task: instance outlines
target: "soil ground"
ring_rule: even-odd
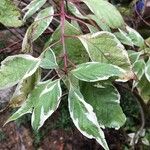
[[[73,127],[66,129],[62,129],[62,127],[53,127],[58,125],[56,125],[56,121],[55,121],[57,117],[60,117],[59,111],[54,114],[46,123],[43,127],[39,132],[40,133],[34,133],[30,126],[30,121],[26,118],[23,119],[25,120],[21,123],[16,122],[12,122],[3,127],[4,122],[5,122],[10,114],[8,111],[3,113],[0,116],[0,150],[102,150],[102,149],[97,143],[95,140],[90,140],[81,135],[81,134],[72,124],[71,126]],[[121,150],[121,144],[125,142],[125,138],[121,135],[123,134],[118,134],[118,131],[117,131],[111,130],[113,131],[105,131],[106,137],[108,140],[109,146],[110,146],[112,150]],[[26,121],[28,122],[23,122]]]

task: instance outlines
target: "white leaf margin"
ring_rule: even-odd
[[[49,84],[47,85],[40,95],[40,97],[45,94],[52,91],[55,86],[57,86],[59,90],[59,95],[57,95],[57,103],[56,107],[52,110],[51,108],[48,113],[45,114],[43,105],[41,108],[41,113],[40,118],[43,118],[41,119],[40,120],[40,124],[37,129],[38,130],[42,127],[45,121],[56,111],[59,106],[61,99],[62,94],[62,90],[60,84],[60,79],[59,79],[57,80],[56,80],[50,83],[50,84],[54,83],[54,85],[52,85],[48,90],[47,86],[49,86]],[[32,127],[35,125],[33,125],[35,118],[34,110],[31,117],[31,123]],[[44,83],[51,81],[50,80],[43,82],[39,82],[38,86],[39,85],[42,84],[46,84]],[[35,105],[34,109],[36,107]]]
[[[73,89],[73,87],[70,83],[70,93],[72,89],[75,93],[75,95],[82,104],[84,104],[84,105],[86,109],[89,113],[85,114],[90,121],[98,128],[100,136],[101,136],[101,138],[99,137],[95,137],[92,135],[87,134],[87,133],[80,128],[78,121],[78,119],[74,119],[74,116],[72,110],[71,112],[70,101],[71,101],[68,95],[68,101],[70,116],[72,118],[73,122],[79,131],[85,136],[90,139],[94,139],[92,138],[96,139],[97,142],[101,145],[102,145],[105,150],[109,150],[107,143],[104,143],[106,142],[101,140],[106,138],[105,137],[105,136],[103,132],[100,127],[105,128],[103,125],[99,125],[96,115],[93,110],[93,107],[89,104],[85,102],[84,98],[79,96]]]
[[[37,63],[33,69],[31,71],[30,69],[32,68],[29,68],[29,69],[26,73],[21,80],[17,80],[17,81],[12,83],[12,82],[6,86],[2,88],[0,88],[0,90],[10,87],[18,83],[18,82],[27,78],[33,74],[35,73],[38,68],[40,64],[41,60],[40,58],[36,58],[30,55],[26,54],[20,54],[18,55],[8,56],[6,59],[1,62],[0,71],[4,68],[2,67],[5,67],[5,64],[7,64],[7,62],[12,61],[14,59],[19,57],[20,58],[26,59],[27,60],[31,60],[37,62]]]
[[[34,0],[30,2],[22,11],[24,11],[28,10],[25,14],[23,18],[24,23],[25,22],[27,18],[28,19],[30,17],[37,11],[45,4],[47,0]],[[34,11],[33,12],[33,13],[30,12]]]
[[[107,75],[103,77],[98,77],[94,80],[95,79],[91,80],[87,80],[83,78],[80,78],[76,75],[73,73],[81,69],[82,66],[78,65],[79,67],[71,71],[71,72],[77,79],[87,82],[94,82],[104,80],[110,79],[108,78],[115,76],[115,74],[109,75]],[[126,75],[126,71],[123,69],[117,66],[110,64],[106,64],[113,67],[114,68],[118,69],[119,72],[120,70],[120,76],[121,74],[122,72],[122,77],[125,73]],[[88,62],[83,64],[89,65],[92,64],[102,64],[104,63],[96,62]],[[125,83],[126,79],[125,81],[122,79],[117,79],[117,81],[124,81]],[[87,65],[86,68],[88,67]]]
[[[148,81],[150,82],[150,57],[148,61],[146,64],[145,71],[145,75]]]
[[[92,58],[90,54],[90,52],[88,46],[88,45],[85,41],[85,39],[88,43],[88,40],[93,38],[93,39],[99,36],[103,36],[101,35],[106,34],[112,37],[113,39],[117,44],[116,46],[122,50],[122,55],[124,55],[127,59],[128,57],[128,62],[130,65],[130,61],[128,55],[128,54],[124,47],[114,34],[111,33],[106,31],[100,31],[95,33],[91,33],[84,35],[78,36],[79,40],[81,41],[88,53],[92,61],[95,61],[93,60],[92,59]]]
[[[41,63],[42,63],[42,60],[44,59],[43,56],[47,51],[50,51],[53,57],[54,60],[54,62],[51,63],[54,63],[56,66],[54,69],[56,69],[59,68],[58,64],[57,64],[57,59],[56,59],[56,56],[54,52],[50,47],[48,47],[41,53],[40,58],[41,58],[41,63],[40,63],[40,67],[43,68]],[[53,69],[53,68],[52,69]]]

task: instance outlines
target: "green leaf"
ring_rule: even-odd
[[[26,114],[31,113],[32,113],[32,107],[34,106],[34,102],[31,101],[27,99],[17,111],[13,114],[11,115],[13,116],[9,117],[5,124],[10,123],[8,122],[14,121]]]
[[[143,75],[143,76],[139,82],[137,86],[137,88],[139,92],[140,95],[146,104],[147,103],[150,101],[150,83],[147,79],[145,75]]]
[[[128,26],[126,26],[127,32],[128,30],[128,35],[127,35],[132,41],[135,46],[142,47],[144,46],[144,40],[140,34],[135,30]]]
[[[79,36],[79,38],[83,44],[89,55],[92,61],[100,62],[105,63],[109,63],[120,67],[130,72],[131,70],[131,65],[128,56],[127,52],[124,47],[116,37],[111,33],[104,31],[100,31],[102,32],[93,33],[95,34],[90,34]]]
[[[89,24],[86,24],[90,32],[90,33],[94,33],[99,31],[97,28]]]
[[[106,24],[103,20],[98,18],[97,16],[93,15],[89,15],[87,16],[89,20],[90,19],[91,19],[95,21],[100,28],[104,31],[112,32],[111,31],[111,30],[108,24]]]
[[[24,8],[23,11],[26,11],[27,9],[27,11],[24,16],[23,20],[26,21],[26,19],[28,19],[30,17],[36,12],[44,5],[47,0],[32,0],[31,3]]]
[[[133,47],[133,45],[140,47],[143,47],[144,45],[144,40],[140,34],[135,30],[128,26],[126,26],[126,30],[127,30],[126,32],[120,29],[118,30],[121,32],[116,32],[115,34],[116,36],[122,43]]]
[[[34,31],[33,36],[33,41],[37,39],[48,27],[52,20],[53,19],[54,11],[53,7],[48,7],[40,11],[35,19],[35,23],[36,22],[33,28]]]
[[[11,27],[18,27],[22,25],[22,20],[20,19],[21,15],[19,9],[13,4],[12,0],[0,0],[0,23],[1,23],[6,26]]]
[[[25,36],[23,40],[22,47],[22,51],[24,52],[28,52],[32,51],[32,42],[34,42],[38,37],[39,39],[40,34],[41,36],[43,32],[47,29],[53,18],[53,16],[52,16],[54,13],[53,7],[49,7],[45,8],[46,9],[40,11],[35,19],[35,20],[27,30]]]
[[[44,82],[39,82],[39,84],[35,86],[34,90],[32,90],[27,99],[19,109],[8,119],[6,123],[13,121],[28,113],[32,113],[32,127],[36,130],[38,130],[51,115],[58,107],[60,102],[60,100],[62,93],[60,85],[60,80],[50,81],[52,80],[48,80]],[[32,112],[33,110],[33,114]]]
[[[96,17],[98,16],[92,15],[82,15],[80,12],[73,3],[69,2],[68,5],[68,7],[72,14],[79,18],[84,19],[90,20],[94,20],[100,27],[101,29],[107,31],[111,31],[108,25],[98,18]],[[89,24],[86,24],[88,28],[90,28],[91,30],[91,28],[95,30],[94,28],[95,27]]]
[[[142,59],[138,60],[133,64],[133,70],[136,76],[137,80],[134,80],[133,83],[133,87],[131,88],[135,88],[139,82],[140,78],[141,79],[145,72],[145,67],[146,65],[144,60]]]
[[[133,68],[134,72],[138,78],[139,81],[142,77],[145,71],[145,67],[146,65],[144,60],[143,59],[139,59],[141,60],[138,60],[134,63]]]
[[[49,46],[47,49],[43,51],[40,57],[42,57],[41,61],[40,66],[41,67],[45,69],[54,69],[58,68],[58,64],[57,64],[55,55],[51,48]]]
[[[27,78],[32,75],[36,71],[39,66],[41,60],[39,58],[35,58],[29,55],[25,55],[21,54],[20,55],[16,55],[7,57],[4,61],[1,62],[0,75],[0,89],[4,89],[15,85],[16,84],[20,81]]]
[[[30,95],[29,100],[35,102],[36,104],[33,110],[32,117],[32,126],[34,130],[38,130],[44,123],[52,114],[58,107],[61,99],[62,93],[60,85],[60,80],[57,80],[53,81],[47,81],[39,84],[33,91]],[[38,98],[38,102],[37,100]]]
[[[96,139],[99,144],[106,150],[108,150],[109,149],[106,142],[104,134],[99,125],[95,114],[93,111],[93,110],[92,106],[85,102],[85,101],[82,95],[79,90],[75,88],[71,85],[70,87],[69,94],[68,98],[69,108],[70,115],[74,123],[77,128],[82,134],[88,138],[92,139],[92,138]]]
[[[70,12],[74,15],[79,18],[86,19],[88,19],[86,16],[82,15],[75,5],[73,3],[69,2],[68,3],[68,7]]]
[[[111,77],[119,77],[124,76],[122,75],[126,72],[124,70],[118,67],[111,64],[102,63],[96,62],[88,62],[86,63],[85,63],[78,65],[76,69],[72,70],[71,72],[74,76],[80,80],[89,82],[93,82],[102,80],[106,80],[110,78]]]
[[[128,45],[133,47],[134,43],[133,45],[132,39],[128,37],[128,34],[120,29],[119,28],[119,32],[114,33],[115,35],[119,40],[119,42],[120,40],[123,44]]]
[[[96,114],[99,124],[101,124],[105,126],[110,128],[114,128],[119,129],[125,123],[126,119],[121,107],[120,106],[120,95],[116,88],[110,83],[106,82],[90,83],[85,82],[81,82],[80,87],[82,88],[80,89],[85,99],[94,109],[94,111]]]
[[[30,92],[34,89],[35,85],[39,82],[41,78],[40,73],[41,73],[39,68],[33,75],[25,79],[20,82],[19,83],[16,88],[14,93],[9,103],[9,106],[15,108],[13,107],[18,107],[22,105],[23,103],[27,98]]]
[[[136,52],[132,50],[128,50],[127,53],[128,51],[129,58],[131,62],[132,65],[139,59],[141,54],[143,53],[141,52]]]
[[[111,4],[108,2],[104,0],[82,0],[89,8],[101,22],[103,22],[113,29],[116,28],[122,27],[124,24],[123,18],[122,17],[118,10]]]
[[[65,47],[67,51],[68,57],[74,64],[78,64],[88,61],[89,57],[88,59],[87,53],[84,50],[84,48],[82,44],[78,38],[66,38],[65,41]],[[54,52],[57,57],[62,57],[63,53],[62,55],[62,44],[58,43],[59,44],[55,44],[54,43],[60,40],[61,34],[61,27],[59,26],[55,31],[51,37],[50,38],[48,42],[47,42],[45,47],[49,47],[49,45],[50,45],[54,44],[53,46],[51,46],[51,49],[52,48]],[[82,34],[80,30],[79,30],[71,24],[69,22],[65,21],[65,25],[64,27],[65,29],[64,34],[68,36],[77,36],[81,34]],[[59,65],[61,64],[60,59],[57,60],[57,61]]]
[[[148,81],[150,82],[150,58],[146,64],[145,71],[145,75]]]
[[[33,50],[32,45],[32,41],[33,43],[32,38],[32,27],[30,26],[27,30],[25,35],[23,39],[22,46],[21,52],[22,51],[24,53],[30,53],[28,52],[32,53]]]

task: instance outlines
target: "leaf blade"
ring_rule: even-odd
[[[30,76],[36,71],[39,66],[40,62],[40,60],[39,58],[35,58],[29,55],[23,54],[19,54],[21,55],[16,55],[7,57],[4,61],[1,62],[0,75],[0,89],[4,89],[13,86],[19,82],[20,80],[25,79]]]
[[[44,123],[52,114],[58,107],[60,102],[60,100],[62,93],[60,85],[60,80],[56,80],[54,81],[48,80],[48,81],[41,83],[37,86],[35,90],[31,93],[30,98],[29,96],[30,101],[36,101],[37,98],[38,100],[35,105],[34,107],[32,115],[31,123],[34,130],[38,130]]]
[[[119,77],[119,76],[121,77],[125,72],[124,70],[118,67],[111,64],[102,63],[96,62],[87,62],[89,63],[84,63],[80,65],[78,65],[76,69],[72,70],[71,72],[74,76],[80,80],[88,82],[94,82],[102,80],[106,80],[110,78],[111,77]]]
[[[30,17],[37,11],[45,4],[46,0],[33,0],[32,2],[23,9],[23,11],[28,10],[25,14],[23,18],[24,23],[25,22],[27,18],[28,19]]]
[[[40,66],[41,67],[45,69],[54,69],[58,68],[58,65],[56,61],[56,57],[53,51],[49,46],[48,48],[46,48],[43,52],[40,57],[42,57],[41,61]]]
[[[86,101],[90,104],[91,104],[97,117],[99,124],[101,124],[107,127],[112,128],[119,129],[125,123],[126,119],[126,118],[119,104],[120,102],[120,95],[116,88],[110,83],[108,82],[103,82],[91,83],[81,82],[80,85],[81,91]]]
[[[14,108],[16,107],[20,107],[27,98],[30,93],[34,88],[36,84],[40,81],[41,77],[40,73],[41,73],[39,69],[37,69],[37,71],[31,76],[30,76],[27,78],[19,82],[11,99],[9,103],[9,106]]]
[[[122,17],[118,10],[111,4],[108,2],[104,0],[82,0],[89,8],[95,15],[98,19],[97,20],[99,19],[100,20],[109,26],[114,29],[117,28],[122,27],[124,24],[124,22]],[[114,15],[111,15],[112,14]]]
[[[150,58],[146,64],[145,71],[145,75],[148,81],[150,82]]]
[[[98,124],[96,116],[93,110],[92,106],[85,102],[83,97],[79,90],[71,86],[70,89],[68,98],[69,108],[70,115],[75,125],[80,132],[85,136],[91,139],[91,138],[95,138],[99,144],[101,144],[105,150],[107,150],[109,149],[105,139],[103,131],[100,128],[99,124]]]
[[[11,0],[0,0],[0,23],[1,23],[6,26],[11,27],[20,27],[22,24],[22,20],[18,18],[22,17],[21,16],[21,14],[19,10],[14,4]]]
[[[35,19],[35,21],[31,24],[27,30],[23,40],[22,47],[22,51],[24,52],[28,52],[32,51],[32,43],[39,38],[48,27],[51,22],[53,18],[54,11],[53,7],[48,7],[40,11]]]
[[[110,63],[114,65],[116,65],[126,70],[131,71],[131,66],[130,61],[128,57],[128,55],[124,47],[116,37],[111,33],[105,31],[101,31],[93,34],[89,34],[81,36],[79,36],[80,41],[81,41],[89,55],[89,56],[93,62],[94,61],[104,63]]]

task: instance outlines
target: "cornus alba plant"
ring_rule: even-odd
[[[10,56],[1,62],[0,75],[0,90],[17,85],[14,93],[10,101],[9,107],[19,107],[17,111],[8,119],[6,123],[13,121],[28,113],[32,114],[31,117],[31,124],[34,130],[39,130],[47,119],[57,110],[64,94],[61,87],[65,85],[68,90],[68,108],[73,122],[78,130],[85,136],[90,139],[94,138],[105,150],[109,149],[104,134],[103,129],[108,128],[113,128],[118,129],[126,122],[126,117],[120,106],[120,94],[115,86],[126,85],[130,83],[132,90],[136,92],[143,101],[141,102],[145,107],[148,102],[150,97],[149,91],[150,83],[150,65],[149,54],[150,54],[148,42],[143,39],[137,31],[126,25],[122,17],[115,7],[110,3],[104,0],[93,0],[67,1],[61,0],[56,2],[55,5],[45,4],[47,0],[34,0],[23,9],[24,14],[23,21],[19,19],[20,15],[18,9],[8,0],[2,0],[3,5],[0,6],[9,13],[5,15],[0,13],[0,22],[7,26],[12,26],[16,27],[20,26],[34,15],[35,17],[33,23],[28,27],[22,43],[22,54]],[[45,44],[43,51],[37,59],[31,55],[34,50],[33,44],[44,32],[54,20],[60,23],[58,26]],[[41,74],[44,69],[50,70],[49,74],[52,72],[50,80],[41,79]],[[14,19],[10,18],[10,13]],[[130,48],[130,50],[124,48]]]

